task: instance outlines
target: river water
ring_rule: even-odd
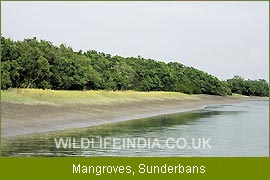
[[[190,112],[165,115],[149,118],[111,124],[95,127],[74,130],[48,134],[43,134],[27,136],[14,139],[4,139],[2,142],[2,155],[5,156],[164,156],[217,156],[222,157],[265,156],[269,156],[269,101],[247,101],[230,105],[222,105],[210,106],[203,109]]]

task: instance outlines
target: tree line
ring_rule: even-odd
[[[4,91],[9,88],[36,88],[62,90],[125,90],[148,91],[172,91],[193,94],[228,95],[235,93],[247,95],[264,96],[269,96],[269,84],[264,80],[245,80],[238,76],[226,81],[221,81],[216,77],[207,73],[192,67],[188,67],[178,62],[171,62],[167,63],[141,57],[128,57],[114,56],[105,53],[92,50],[84,52],[80,50],[77,52],[63,44],[55,47],[51,42],[34,38],[25,39],[22,41],[13,41],[12,39],[1,36],[1,87]]]

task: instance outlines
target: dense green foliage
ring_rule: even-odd
[[[266,81],[262,79],[256,80],[245,80],[241,77],[239,76],[235,76],[231,79],[228,79],[227,81],[228,85],[230,88],[232,93],[242,94],[244,95],[251,96],[269,96],[269,85]]]
[[[255,95],[268,95],[268,83],[262,80],[256,81],[244,81],[247,86],[252,85],[249,92],[234,87],[238,82],[233,81],[234,79],[226,81],[222,81],[211,75],[191,67],[187,67],[182,64],[174,62],[167,63],[139,57],[131,57],[111,56],[110,54],[100,53],[94,50],[83,52],[82,51],[76,52],[73,49],[62,44],[58,47],[47,41],[41,40],[39,41],[34,38],[21,41],[14,41],[8,38],[1,37],[1,51],[2,55],[1,64],[1,89],[7,89],[11,87],[20,88],[34,88],[75,90],[94,89],[119,90],[156,91],[169,91],[182,92],[190,94],[197,94],[202,93],[216,95],[229,95],[233,92],[242,94]]]

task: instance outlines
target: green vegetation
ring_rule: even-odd
[[[36,38],[28,39],[21,41],[14,41],[8,38],[1,37],[1,87],[4,91],[9,88],[36,88],[58,90],[115,90],[156,91],[164,91],[179,92],[191,94],[229,95],[236,93],[247,95],[268,96],[269,86],[265,80],[243,81],[245,85],[245,90],[242,89],[242,84],[233,80],[221,81],[217,78],[209,74],[191,67],[187,67],[180,63],[174,62],[167,63],[139,57],[131,57],[111,56],[110,54],[100,53],[94,50],[84,52],[80,51],[76,52],[73,49],[62,44],[58,47],[47,41],[42,40],[38,41]],[[235,88],[235,85],[240,86],[241,88]]]
[[[148,100],[174,100],[195,99],[199,98],[194,95],[190,95],[182,93],[176,92],[160,92],[162,91],[157,92],[151,91],[153,92],[144,92],[130,91],[132,90],[126,91],[108,91],[102,90],[78,91],[56,90],[29,89],[15,89],[11,88],[6,91],[1,91],[1,101],[4,102],[20,103],[34,105],[34,104],[59,105],[74,105],[78,104],[85,105],[109,105],[117,103],[121,103],[136,102],[142,101],[144,102]]]
[[[269,85],[265,80],[261,79],[252,81],[253,80],[244,80],[242,77],[238,76],[234,76],[234,78],[230,79],[227,80],[228,85],[230,88],[232,93],[243,94],[241,95],[252,96],[269,96]]]

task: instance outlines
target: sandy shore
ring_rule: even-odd
[[[210,105],[225,104],[230,104],[248,100],[257,100],[266,99],[268,98],[250,97],[225,97],[205,95],[198,95],[198,99],[182,100],[150,100],[143,102],[122,103],[118,104],[101,106],[95,105],[78,105],[74,106],[70,105],[61,106],[39,105],[31,105],[8,103],[1,102],[2,138],[28,134],[55,131],[94,126],[109,123],[124,121],[166,114],[189,111],[203,108]]]

